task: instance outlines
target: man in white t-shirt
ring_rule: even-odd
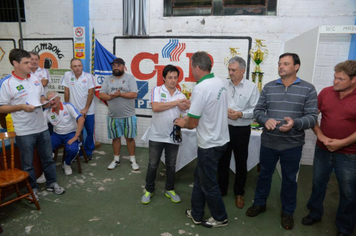
[[[39,67],[40,55],[37,53],[33,51],[32,51],[30,52],[29,52],[31,56],[31,74],[33,74],[37,76],[40,80],[43,86],[44,90],[44,94],[46,95],[48,91],[48,86],[51,82],[50,74],[49,73],[47,69]]]
[[[43,94],[43,86],[37,77],[30,74],[31,70],[31,56],[27,51],[20,49],[14,49],[10,51],[9,58],[10,62],[14,67],[14,71],[9,75],[0,80],[0,113],[11,113],[16,134],[16,141],[21,153],[21,161],[23,170],[29,172],[29,181],[37,199],[38,186],[36,182],[36,178],[33,163],[34,148],[36,148],[41,161],[46,180],[46,190],[58,194],[62,194],[66,191],[57,184],[56,165],[52,158],[51,141],[43,111],[41,104],[45,101]]]
[[[66,154],[65,160],[62,167],[66,176],[72,174],[71,164],[75,158],[79,151],[80,145],[79,137],[80,137],[84,124],[85,119],[79,111],[70,103],[62,103],[60,98],[57,92],[53,91],[49,91],[47,94],[47,99],[50,100],[50,108],[45,110],[44,114],[48,122],[49,122],[53,125],[54,131],[51,135],[52,150],[57,149],[60,145],[65,144]]]
[[[84,149],[89,160],[93,159],[92,158],[92,153],[95,148],[94,129],[95,125],[94,112],[94,105],[93,101],[95,89],[94,77],[89,73],[83,72],[83,67],[82,63],[80,59],[73,58],[70,63],[72,72],[66,72],[62,80],[62,84],[65,88],[65,102],[69,102],[73,104],[80,112],[84,116],[85,120],[84,127],[86,131],[87,135],[84,141]]]
[[[186,216],[192,219],[194,224],[201,224],[205,227],[209,228],[226,226],[228,223],[228,218],[217,180],[217,172],[219,160],[223,154],[229,141],[228,124],[227,91],[222,80],[211,73],[212,63],[209,55],[205,52],[196,52],[191,58],[191,63],[192,73],[198,84],[193,89],[190,109],[188,115],[184,118],[177,118],[175,123],[181,127],[191,129],[196,128],[197,132],[198,151],[197,164],[194,175],[194,184],[191,202],[191,210],[186,210]],[[203,221],[205,202],[206,202],[211,212],[212,217]]]
[[[165,151],[166,174],[167,178],[165,188],[165,195],[175,203],[179,203],[181,200],[178,194],[176,194],[174,186],[175,182],[175,177],[176,161],[179,145],[173,139],[171,135],[175,118],[186,115],[186,111],[190,105],[190,101],[186,99],[185,95],[180,92],[176,87],[178,82],[179,72],[178,68],[172,65],[167,65],[163,70],[164,85],[153,87],[150,99],[153,115],[151,121],[149,139],[149,160],[146,178],[146,191],[142,198],[141,202],[147,205],[150,201],[155,189],[155,182],[157,170],[163,150]]]

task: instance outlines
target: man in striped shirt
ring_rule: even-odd
[[[304,144],[305,135],[304,130],[312,128],[316,125],[318,113],[317,104],[317,93],[313,85],[297,77],[297,73],[300,67],[300,60],[298,55],[293,53],[286,53],[279,56],[278,71],[280,78],[265,85],[261,93],[258,103],[255,108],[254,115],[257,122],[264,127],[261,137],[260,165],[261,169],[256,186],[254,204],[246,212],[247,216],[253,217],[266,210],[266,203],[270,190],[272,178],[276,165],[277,161],[280,160],[282,171],[282,177],[281,198],[282,206],[281,223],[283,228],[292,230],[294,222],[292,217],[296,207],[296,200],[297,188],[296,175],[299,170],[299,165],[302,153],[302,148]]]

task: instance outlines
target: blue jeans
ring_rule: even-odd
[[[51,136],[52,150],[56,149],[57,148],[62,144],[66,145],[65,146],[66,153],[65,162],[66,165],[70,165],[77,155],[79,151],[80,147],[80,143],[78,140],[74,141],[70,146],[67,142],[75,136],[75,132],[72,132],[68,134],[62,135],[53,132]]]
[[[84,142],[83,140],[84,145],[83,145],[86,155],[92,156],[91,155],[95,148],[94,132],[95,124],[95,116],[94,114],[92,115],[87,115],[85,119],[84,127],[86,132],[86,136],[84,138]],[[81,153],[80,155],[82,155]]]
[[[261,206],[265,205],[270,192],[271,184],[272,180],[272,176],[275,170],[277,161],[280,160],[281,167],[282,171],[282,185],[280,194],[282,205],[282,210],[285,214],[292,215],[296,208],[297,198],[296,200],[297,190],[297,186],[296,175],[299,170],[299,165],[302,153],[302,146],[297,147],[283,150],[278,150],[265,147],[261,145],[260,156],[260,166],[261,170],[258,179],[255,194],[254,205]]]
[[[161,157],[163,149],[165,150],[166,173],[167,181],[166,179],[165,190],[174,190],[175,178],[175,174],[176,162],[179,145],[161,142],[149,141],[149,142],[149,160],[146,178],[146,184],[145,188],[148,192],[153,193],[155,189],[155,182],[157,170]]]
[[[33,189],[38,189],[38,186],[36,182],[36,178],[33,163],[34,149],[37,148],[37,152],[40,158],[45,176],[46,178],[46,182],[47,186],[57,181],[56,168],[55,163],[52,158],[51,140],[48,129],[44,131],[39,133],[38,133],[16,137],[16,141],[21,153],[21,158],[22,166],[23,170],[29,172],[29,181]]]
[[[207,203],[210,210],[213,218],[218,221],[222,221],[227,219],[227,215],[224,203],[222,199],[219,186],[217,180],[217,171],[219,160],[223,155],[227,145],[219,147],[214,147],[206,149],[198,148],[198,152],[197,165],[195,169],[194,178],[194,184],[191,201],[191,205],[192,209],[191,213],[193,217],[196,221],[201,221],[204,214],[205,202]]]
[[[356,222],[356,154],[347,154],[330,152],[321,148],[316,144],[313,166],[313,182],[312,193],[307,206],[310,211],[309,215],[316,220],[321,219],[324,212],[323,203],[325,197],[327,185],[331,174],[334,169],[338,182],[340,195],[339,204],[336,217],[336,226],[340,232],[350,235],[354,230]]]

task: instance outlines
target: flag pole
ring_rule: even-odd
[[[92,48],[91,63],[91,74],[94,75],[94,59],[95,43],[95,32],[93,27],[92,34],[92,46],[91,50]]]

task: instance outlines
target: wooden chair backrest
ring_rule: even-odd
[[[2,148],[3,158],[4,170],[13,169],[14,169],[15,164],[14,163],[14,155],[15,151],[14,146],[14,138],[16,137],[16,133],[14,132],[2,132],[4,133],[0,133],[0,138],[2,142]],[[7,139],[10,138],[11,142],[11,160],[9,165],[8,166],[6,152],[5,139]]]

